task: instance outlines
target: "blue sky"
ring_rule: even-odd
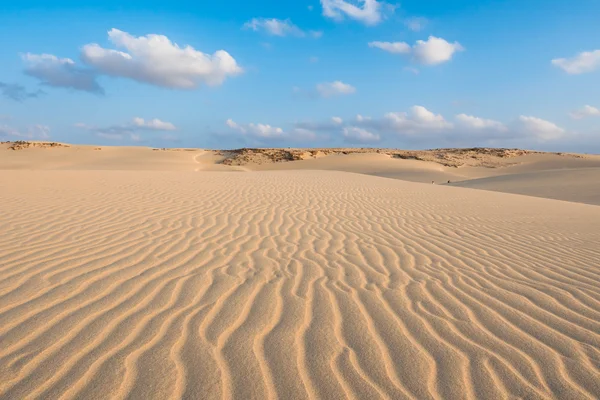
[[[0,35],[4,39],[0,53],[0,140],[45,139],[75,143],[222,148],[248,146],[284,146],[301,147],[358,146],[420,148],[456,146],[524,147],[547,150],[600,152],[600,2],[593,0],[554,1],[550,0],[443,1],[407,0],[397,4],[374,0],[246,1],[213,2],[193,1],[101,1],[37,1],[1,2],[0,7]]]

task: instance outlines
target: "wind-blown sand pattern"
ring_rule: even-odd
[[[237,173],[213,172],[67,171],[0,171],[0,397],[4,399],[40,398],[237,399],[283,398],[440,399],[596,399],[600,395],[600,207],[493,192],[414,183],[343,172],[303,171]]]

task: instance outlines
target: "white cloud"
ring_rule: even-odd
[[[268,34],[282,37],[287,36],[306,37],[307,35],[316,38],[322,37],[322,31],[309,31],[308,34],[296,25],[289,19],[282,20],[274,18],[253,18],[253,19],[245,23],[243,27],[245,29],[250,29],[254,31],[264,31]]]
[[[425,132],[437,132],[453,128],[453,124],[445,120],[442,115],[437,115],[422,106],[413,106],[408,113],[404,112],[392,112],[385,114],[384,119],[387,125],[397,132],[408,134],[417,134]]]
[[[347,142],[354,143],[372,143],[380,141],[380,135],[371,132],[365,129],[358,127],[351,126],[343,128],[343,136]]]
[[[600,50],[582,52],[571,58],[561,58],[552,60],[552,64],[569,74],[579,74],[588,73],[600,69]]]
[[[531,136],[541,141],[549,141],[559,139],[565,135],[566,131],[562,128],[551,122],[539,118],[528,116],[519,116],[517,123],[517,129],[524,134],[528,136]]]
[[[405,42],[388,42],[374,41],[368,43],[368,46],[372,48],[378,48],[387,52],[395,54],[409,54],[412,50],[411,46]]]
[[[171,131],[176,130],[176,127],[172,123],[168,122],[164,122],[158,119],[154,119],[146,121],[141,118],[137,117],[133,119],[133,123],[136,127],[141,128],[152,130]]]
[[[427,41],[419,40],[412,46],[404,42],[386,42],[376,41],[368,43],[369,47],[378,48],[387,52],[395,54],[412,54],[414,61],[420,64],[429,65],[435,65],[450,61],[455,53],[466,50],[458,42],[450,43],[441,38],[430,36]]]
[[[237,130],[238,130],[243,133],[246,133],[245,129],[239,125],[234,121],[232,119],[228,119],[226,122],[226,125],[231,128]]]
[[[252,123],[241,125],[230,119],[225,122],[227,126],[245,135],[248,135],[257,138],[261,139],[284,138],[284,132],[282,128],[276,127],[266,124],[256,124]]]
[[[50,127],[43,125],[34,125],[27,128],[23,130],[13,128],[9,126],[5,125],[0,125],[0,138],[5,138],[15,140],[45,140],[49,139],[50,135]]]
[[[343,95],[347,95],[352,94],[356,92],[356,88],[349,84],[344,83],[340,81],[335,81],[333,82],[321,83],[316,86],[316,90],[321,97],[329,97]]]
[[[482,146],[525,147],[544,146],[570,144],[582,139],[590,140],[583,135],[568,131],[549,121],[529,116],[521,116],[507,124],[498,121],[465,114],[457,114],[452,121],[446,119],[443,115],[435,113],[422,106],[415,105],[405,112],[390,112],[379,117],[369,117],[358,114],[355,118],[334,117],[320,122],[305,122],[295,123],[296,127],[307,129],[330,137],[334,137],[352,143],[372,143],[386,141],[386,145],[393,145],[390,141],[399,140],[412,146],[446,147],[469,147]]]
[[[81,56],[83,61],[104,74],[118,77],[122,77],[159,86],[180,89],[193,89],[202,84],[213,85],[220,85],[229,77],[237,75],[244,72],[234,58],[224,50],[220,50],[211,55],[197,50],[190,46],[180,47],[162,35],[150,34],[146,36],[135,37],[117,29],[113,29],[108,32],[109,40],[118,48],[124,48],[127,52],[103,48],[97,44],[88,44],[83,47]]]
[[[291,141],[302,142],[318,140],[319,136],[313,131],[311,124],[296,124],[298,126],[290,130],[285,130],[279,127],[272,126],[268,124],[256,124],[252,123],[244,124],[239,124],[229,118],[225,123],[229,128],[242,134],[245,138],[254,143],[277,142],[287,142]]]
[[[506,131],[507,127],[500,122],[494,120],[481,118],[464,114],[460,114],[456,116],[456,120],[459,126],[464,129],[479,130],[487,130]]]
[[[386,3],[375,0],[358,0],[350,2],[343,0],[321,0],[321,4],[323,8],[323,15],[337,21],[341,21],[347,18],[355,20],[367,25],[376,25],[382,21],[386,12],[392,12],[394,8]]]
[[[146,131],[173,131],[177,129],[175,125],[169,122],[165,122],[158,119],[145,120],[144,118],[134,117],[130,123],[105,127],[96,127],[90,126],[84,123],[75,123],[75,127],[89,131],[99,137],[112,140],[121,140],[128,139],[135,142],[143,141],[140,133]]]
[[[571,112],[570,115],[573,119],[582,119],[586,117],[595,116],[600,116],[600,109],[593,107],[589,105],[585,105],[582,109]]]
[[[415,32],[418,32],[424,29],[428,22],[429,21],[425,18],[421,17],[412,17],[414,18],[409,18],[404,20],[404,23],[407,28]]]
[[[454,53],[465,50],[458,42],[450,43],[443,39],[432,36],[430,36],[427,41],[418,40],[413,47],[414,58],[418,63],[428,65],[434,65],[446,62],[452,59]]]
[[[96,93],[103,93],[103,89],[99,85],[96,80],[96,75],[93,71],[77,66],[74,61],[68,58],[59,58],[54,55],[48,54],[35,55],[37,54],[26,53],[21,56],[26,65],[24,72],[27,74],[40,80],[42,84],[55,87],[63,87]]]
[[[255,124],[252,123],[248,124],[249,132],[260,138],[275,138],[283,136],[283,132],[282,128],[276,127],[266,124]]]

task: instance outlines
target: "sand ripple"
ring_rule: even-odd
[[[0,397],[4,399],[112,398],[265,399],[344,398],[381,399],[595,399],[600,393],[600,207],[457,188],[423,185],[339,172],[192,173],[80,171],[0,172]]]

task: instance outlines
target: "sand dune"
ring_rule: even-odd
[[[459,399],[591,399],[600,398],[600,229],[600,207],[448,186],[428,185],[335,171],[285,171],[237,173],[195,171],[203,162],[190,153],[173,164],[190,172],[130,171],[0,171],[0,398],[89,399],[119,398],[260,399],[266,398]]]
[[[451,184],[455,186],[526,195],[560,200],[600,205],[600,168],[583,168],[579,169],[544,170],[535,172],[515,173],[500,176],[469,180]]]
[[[257,171],[275,171],[308,170],[337,171],[357,173],[424,183],[434,181],[441,183],[449,180],[456,181],[469,179],[473,176],[489,176],[490,169],[466,168],[461,169],[444,166],[436,163],[424,161],[395,159],[383,154],[351,154],[349,155],[333,155],[321,158],[283,163],[254,165],[247,165],[246,169]]]
[[[0,143],[0,170],[116,170],[139,171],[211,171],[234,172],[310,170],[351,172],[414,182],[444,184],[449,181],[456,186],[467,187],[600,205],[600,195],[595,189],[600,181],[600,156],[547,153],[529,153],[519,156],[521,150],[508,150],[510,157],[496,157],[493,153],[503,151],[491,149],[473,149],[464,151],[453,149],[430,152],[423,151],[413,153],[422,159],[402,159],[383,153],[386,149],[313,149],[314,156],[304,150],[271,149],[268,157],[260,153],[247,155],[233,154],[240,157],[232,166],[226,152],[197,149],[156,149],[140,147],[66,145],[49,148],[39,147],[26,147],[18,151],[8,150],[11,143]],[[287,150],[301,158],[308,154],[307,159],[288,162],[273,162],[273,158],[286,156]],[[340,151],[359,152],[344,155]]]

